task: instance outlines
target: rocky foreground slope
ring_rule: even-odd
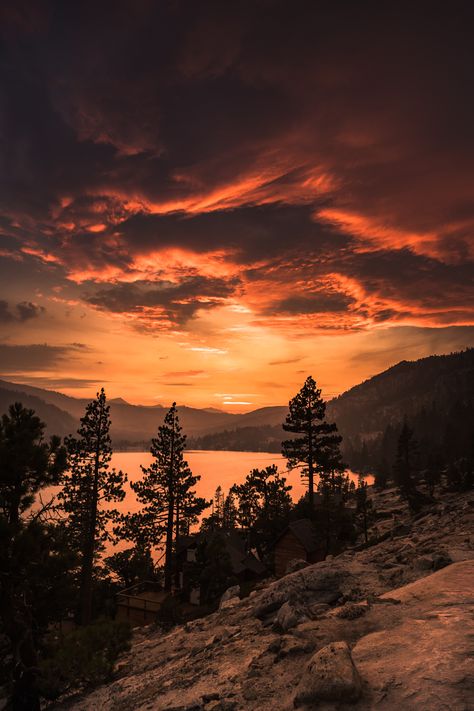
[[[152,626],[136,631],[131,653],[119,663],[114,681],[85,697],[71,699],[60,708],[76,709],[184,711],[284,711],[295,708],[334,711],[346,709],[396,711],[467,711],[474,709],[474,495],[450,496],[411,521],[390,493],[379,498],[379,508],[385,515],[388,539],[362,550],[350,550],[337,557],[293,572],[242,600],[230,596],[214,614],[164,634]]]

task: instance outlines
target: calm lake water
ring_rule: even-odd
[[[220,485],[226,494],[234,483],[242,483],[250,471],[255,468],[262,469],[275,463],[282,472],[286,472],[286,460],[279,454],[256,452],[210,451],[190,451],[185,451],[185,458],[188,463],[193,474],[202,477],[196,486],[196,493],[207,499],[213,499],[216,488]],[[112,464],[116,469],[120,469],[128,474],[129,481],[135,481],[143,476],[140,465],[149,466],[153,459],[152,455],[148,452],[118,452],[113,455]],[[299,499],[304,490],[297,472],[287,475],[288,483],[293,486],[292,494],[294,499]],[[128,483],[126,484],[127,495],[120,506],[125,511],[136,511],[139,506]]]
[[[220,485],[226,494],[234,483],[242,483],[249,472],[255,468],[262,469],[275,463],[284,477],[288,478],[286,483],[292,486],[291,496],[295,502],[305,493],[305,486],[302,484],[298,470],[290,472],[286,471],[286,460],[279,454],[256,452],[212,451],[186,451],[185,457],[193,474],[202,477],[196,486],[196,493],[207,499],[212,499],[216,489]],[[142,476],[140,465],[149,466],[153,458],[149,452],[120,452],[113,455],[112,464],[116,469],[120,469],[128,474],[129,481],[135,481]],[[139,506],[130,487],[127,482],[127,495],[121,506],[123,511],[136,511]],[[357,475],[349,471],[350,478],[357,482]],[[368,483],[372,483],[372,477],[367,477]]]
[[[201,479],[196,486],[196,493],[209,500],[213,498],[216,489],[220,484],[225,495],[234,483],[242,483],[249,472],[255,468],[262,469],[276,463],[281,474],[287,478],[287,484],[292,485],[291,496],[295,502],[305,493],[306,487],[302,484],[298,470],[289,473],[286,469],[286,460],[279,454],[256,452],[212,451],[186,451],[185,457],[194,475],[199,475]],[[149,466],[153,458],[149,452],[118,452],[113,454],[111,466],[126,472],[128,476],[128,481],[125,487],[126,491],[126,496],[122,503],[111,505],[124,513],[138,511],[140,507],[130,486],[130,481],[135,481],[143,477],[140,465]],[[129,543],[122,542],[117,546],[108,543],[106,549],[107,554],[128,547]],[[52,488],[42,497],[45,502],[49,498],[48,494],[57,494],[57,488]],[[348,471],[350,478],[357,482],[357,475]],[[367,477],[368,484],[372,483],[372,477]],[[207,510],[203,515],[209,515]]]

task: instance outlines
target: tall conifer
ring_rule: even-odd
[[[282,455],[288,459],[288,466],[292,468],[303,465],[301,472],[303,478],[308,480],[308,499],[311,511],[314,507],[314,478],[316,474],[328,475],[331,471],[338,470],[342,466],[339,451],[339,447],[342,437],[337,434],[337,425],[325,421],[326,404],[321,396],[321,392],[313,378],[309,375],[300,391],[289,403],[289,411],[283,429],[297,436],[282,442]]]
[[[49,442],[44,439],[44,425],[32,410],[24,408],[20,403],[14,403],[0,419],[0,618],[2,633],[9,639],[13,658],[16,678],[13,688],[10,708],[39,709],[37,639],[39,635],[40,620],[36,619],[37,606],[32,591],[36,586],[40,589],[49,583],[47,576],[51,561],[61,570],[63,559],[55,548],[55,537],[41,519],[41,509],[33,512],[32,507],[36,497],[45,486],[57,485],[66,463],[65,450],[61,447],[59,437],[52,437]],[[54,606],[56,589],[50,597]]]
[[[63,503],[63,507],[68,516],[69,529],[81,555],[79,619],[82,624],[89,624],[92,616],[92,594],[94,558],[99,545],[111,537],[107,526],[108,522],[116,520],[119,512],[103,505],[124,500],[125,494],[123,486],[127,478],[125,474],[110,467],[112,448],[109,432],[111,421],[103,387],[95,400],[88,404],[76,437],[71,436],[65,439],[69,457],[69,469],[64,479],[63,489],[59,496]]]
[[[419,448],[412,429],[410,428],[405,419],[398,441],[397,452],[393,470],[395,481],[402,497],[408,501],[411,510],[416,510],[418,506],[418,493],[416,489],[416,476],[419,470]]]
[[[157,437],[152,440],[150,451],[155,459],[149,467],[142,467],[144,478],[131,484],[137,498],[144,506],[141,512],[134,519],[140,528],[140,535],[147,545],[156,546],[165,541],[164,587],[166,591],[171,591],[173,571],[173,551],[181,533],[186,532],[191,524],[196,522],[200,514],[209,504],[204,499],[197,497],[193,488],[201,477],[193,475],[183,455],[187,437],[182,434],[176,403],[173,403],[165,418],[163,425],[159,427]]]

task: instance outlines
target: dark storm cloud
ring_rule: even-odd
[[[0,323],[8,323],[17,322],[21,323],[38,317],[45,311],[44,307],[37,305],[32,302],[20,302],[15,305],[10,305],[8,301],[4,300],[0,300]]]
[[[20,245],[28,254],[27,270],[43,259],[50,279],[107,280],[117,282],[140,271],[139,259],[173,246],[201,254],[222,250],[249,283],[265,279],[271,289],[284,272],[287,292],[270,311],[297,314],[346,312],[358,292],[358,311],[378,322],[427,313],[440,320],[466,320],[472,307],[472,288],[474,214],[472,185],[474,100],[471,88],[473,67],[471,33],[473,10],[467,2],[451,8],[431,3],[327,3],[256,0],[241,3],[203,2],[96,2],[4,2],[1,21],[5,49],[0,66],[0,129],[4,139],[0,160],[0,253],[18,258]],[[117,313],[161,309],[170,323],[183,323],[202,308],[209,308],[235,293],[236,284],[183,281],[184,286],[166,286],[158,272],[154,286],[149,274],[138,274],[138,283],[115,283],[86,297],[90,304]],[[300,278],[327,276],[328,294],[309,297]],[[329,274],[351,279],[336,297]]]
[[[313,206],[293,206],[276,204],[217,211],[189,216],[185,212],[169,215],[137,215],[121,224],[120,231],[130,249],[144,252],[153,248],[165,248],[177,245],[199,252],[213,251],[223,248],[236,252],[234,259],[244,262],[281,254],[291,250],[296,242],[302,248],[318,251],[334,251],[345,246],[349,239],[327,225],[319,224],[312,219]]]
[[[226,280],[196,276],[184,279],[181,283],[174,284],[169,282],[139,282],[119,284],[102,289],[87,298],[88,302],[101,309],[117,313],[142,314],[146,315],[147,310],[151,310],[151,317],[159,320],[161,311],[172,323],[183,323],[193,316],[197,310],[213,308],[221,303],[222,299],[233,294],[240,283],[237,279]]]
[[[29,385],[31,385],[48,389],[54,388],[61,389],[65,388],[70,389],[78,389],[96,387],[106,384],[108,381],[101,378],[100,381],[88,379],[89,378],[59,377],[34,376],[29,375],[27,380]]]
[[[353,304],[355,300],[347,295],[341,294],[322,293],[320,294],[297,296],[293,296],[273,304],[271,308],[272,312],[293,314],[333,313],[345,311]]]
[[[341,273],[354,278],[364,285],[365,292],[369,300],[378,296],[391,299],[412,308],[428,311],[435,310],[449,314],[450,311],[465,310],[467,317],[474,308],[474,271],[472,263],[458,264],[444,264],[433,258],[414,254],[408,249],[393,251],[386,250],[358,255],[348,255],[342,259],[339,266]],[[386,319],[390,319],[390,314],[386,314]]]
[[[71,354],[71,349],[67,347],[44,344],[21,345],[0,343],[0,372],[5,373],[12,373],[24,371],[47,370],[58,365]]]

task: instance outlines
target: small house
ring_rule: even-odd
[[[248,552],[245,543],[245,533],[237,529],[229,530],[220,529],[216,531],[204,531],[181,539],[177,548],[177,565],[179,588],[184,589],[188,588],[189,582],[189,573],[196,561],[197,550],[199,545],[212,540],[215,535],[221,536],[222,543],[229,560],[233,574],[238,582],[256,581],[264,577],[268,572],[266,567],[253,552]],[[190,588],[189,601],[193,604],[199,604],[200,594],[196,588]]]
[[[325,559],[325,543],[317,536],[315,528],[310,519],[300,519],[289,524],[287,528],[283,531],[275,542],[273,547],[274,553],[274,560],[275,574],[279,577],[285,575],[288,565],[293,560],[300,559],[310,563],[318,562]]]

